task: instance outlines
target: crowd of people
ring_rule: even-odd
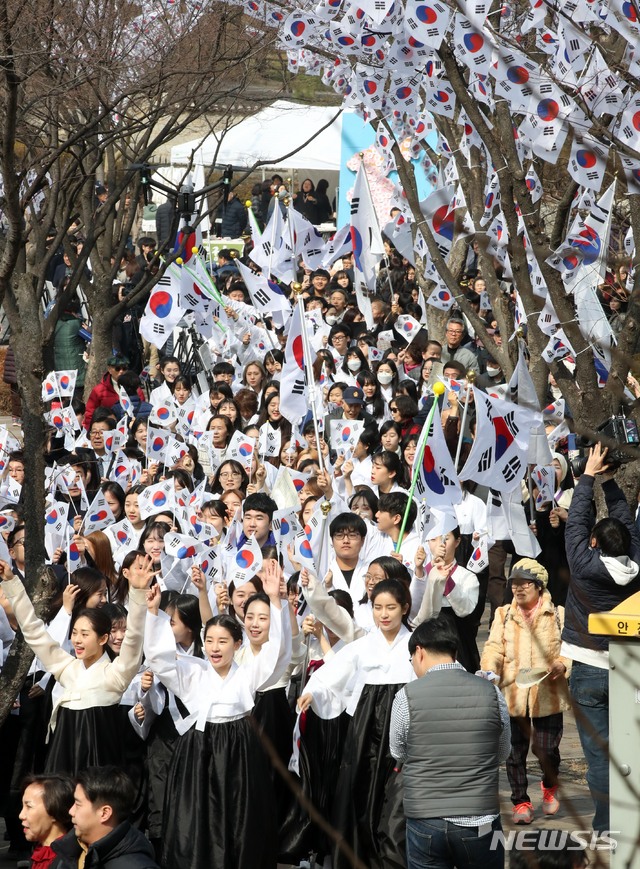
[[[6,554],[0,562],[0,632],[5,656],[18,629],[36,656],[1,734],[0,797],[12,854],[21,855],[34,843],[33,866],[264,869],[316,857],[337,869],[350,866],[353,852],[367,867],[504,866],[504,850],[492,835],[501,829],[497,771],[506,762],[514,824],[526,825],[560,810],[559,773],[563,715],[574,701],[595,812],[594,831],[609,831],[607,640],[587,633],[588,613],[610,609],[640,587],[640,536],[622,492],[608,473],[607,452],[596,445],[580,468],[572,464],[566,438],[552,441],[554,478],[552,500],[540,504],[523,479],[523,507],[541,549],[535,558],[518,550],[504,516],[491,509],[492,491],[468,480],[453,508],[424,510],[411,485],[421,433],[430,414],[440,420],[451,459],[463,465],[475,437],[475,413],[466,373],[474,370],[476,389],[493,390],[505,381],[502,372],[460,311],[451,310],[442,343],[422,329],[409,343],[396,326],[402,314],[424,321],[414,269],[390,244],[371,299],[374,327],[368,328],[354,296],[353,255],[344,254],[326,270],[298,266],[321,404],[294,425],[280,411],[287,331],[257,311],[230,257],[214,267],[230,334],[208,374],[209,389],[168,343],[157,357],[141,346],[135,328],[117,327],[106,373],[85,401],[68,399],[83,429],[73,441],[53,426],[48,444],[48,528],[62,513],[64,530],[47,538],[57,591],[44,618],[37,616],[23,584],[25,529],[20,492],[29,460],[16,448],[7,459],[11,506],[2,512]],[[471,251],[465,287],[497,344],[502,340]],[[297,206],[315,223],[327,194],[305,181]],[[595,523],[595,477],[602,477],[609,517]],[[529,786],[527,760],[530,744],[540,767],[539,798]],[[140,262],[124,264],[128,281],[149,267],[143,243]],[[487,564],[474,565],[473,554],[483,536],[490,540]],[[489,640],[479,649],[477,633],[489,603]],[[55,397],[48,411],[68,403]],[[558,397],[551,378],[548,399]]]

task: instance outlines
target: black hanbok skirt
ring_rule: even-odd
[[[480,667],[480,659],[477,645],[474,633],[468,620],[471,617],[460,617],[456,615],[452,608],[447,606],[441,608],[439,616],[447,620],[450,625],[457,635],[458,641],[457,661],[469,672],[475,673]]]
[[[329,820],[333,813],[333,805],[346,735],[351,719],[345,712],[333,719],[323,719],[316,715],[312,709],[308,709],[301,724],[301,734],[299,742],[299,770],[298,783],[305,795],[324,820]],[[282,862],[297,863],[308,858],[310,852],[317,853],[319,866],[325,858],[331,854],[333,842],[320,827],[315,824],[306,809],[295,799],[280,830],[280,858]]]
[[[148,786],[148,833],[151,840],[161,840],[164,834],[165,827],[163,822],[165,797],[168,773],[175,746],[180,737],[172,719],[169,709],[165,706],[161,714],[153,723],[146,743]]]
[[[100,706],[79,710],[63,707],[59,707],[55,731],[50,738],[50,743],[45,765],[45,772],[67,773],[73,776],[79,771],[91,766],[115,765],[125,769],[127,765],[126,746],[129,733],[125,731],[120,707],[116,704],[108,706]],[[131,724],[127,721],[128,730],[131,731]]]
[[[268,739],[276,752],[286,770],[291,756],[294,717],[288,702],[286,688],[283,687],[256,693],[255,704],[252,714],[264,734]],[[286,782],[268,758],[276,801],[277,824],[279,828],[283,823],[294,796]]]
[[[274,794],[269,766],[253,722],[247,717],[238,720],[222,723],[207,723],[203,732],[192,728],[176,742],[168,774],[164,812],[165,833],[162,852],[162,865],[167,869],[277,869],[277,836]]]
[[[125,764],[124,768],[134,784],[136,794],[133,808],[129,820],[134,827],[143,831],[147,829],[148,793],[148,780],[145,760],[146,750],[146,743],[138,734],[129,720],[129,713],[131,706],[121,704],[118,708],[121,721],[121,730],[124,743]]]
[[[406,868],[405,849],[405,821],[403,807],[402,777],[389,750],[389,729],[393,700],[403,684],[365,685],[347,733],[333,806],[333,824],[360,859],[371,869],[402,869]],[[350,869],[352,862],[334,846],[333,855],[333,869]]]

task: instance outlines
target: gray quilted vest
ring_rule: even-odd
[[[491,683],[463,670],[436,670],[406,686],[410,715],[407,758],[403,770],[405,816],[413,818],[433,818],[488,815],[499,813],[499,765],[497,756],[501,727],[501,720],[496,689]]]

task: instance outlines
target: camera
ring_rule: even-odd
[[[634,420],[625,416],[623,412],[609,418],[597,428],[598,432],[624,446],[640,446],[640,436],[637,425]],[[575,477],[581,476],[584,472],[587,460],[587,452],[594,444],[591,440],[571,433],[568,437],[568,458],[571,469]],[[633,460],[633,458],[621,450],[609,448],[607,456],[607,463],[610,470],[616,470],[622,464]]]

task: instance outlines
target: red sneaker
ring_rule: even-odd
[[[545,787],[541,781],[541,788],[543,796],[542,809],[544,815],[553,815],[558,812],[560,805],[558,800],[556,797],[557,785],[549,788]]]
[[[531,824],[534,818],[533,806],[531,802],[524,802],[514,806],[512,812],[512,820],[514,824],[519,824],[526,825]]]

